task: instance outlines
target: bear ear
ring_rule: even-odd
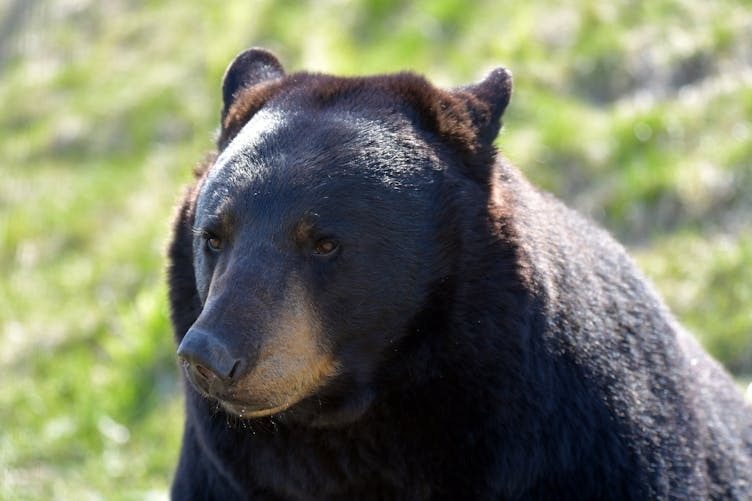
[[[489,144],[493,142],[501,127],[501,118],[510,100],[512,92],[512,76],[510,71],[503,67],[499,67],[490,72],[482,82],[459,89],[460,96],[464,97],[473,122],[478,132],[479,139],[484,143]]]
[[[225,72],[222,85],[223,106],[222,117],[226,115],[235,98],[238,91],[256,85],[265,81],[282,78],[285,74],[283,67],[276,57],[271,52],[258,48],[250,48],[238,55],[230,64]]]

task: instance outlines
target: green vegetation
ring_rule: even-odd
[[[290,0],[180,2],[107,0],[10,0],[0,5],[0,176],[0,499],[164,497],[178,451],[182,422],[182,404],[165,297],[163,254],[173,205],[194,164],[210,146],[219,111],[219,83],[225,66],[240,49],[256,44],[274,50],[290,69],[310,69],[350,74],[414,69],[445,85],[469,83],[497,64],[513,69],[516,89],[499,143],[505,154],[536,182],[606,226],[630,247],[683,322],[731,369],[740,375],[752,372],[752,11],[748,2],[659,0],[642,2],[579,0],[564,8],[560,2],[425,0],[407,4],[393,0],[295,2]]]

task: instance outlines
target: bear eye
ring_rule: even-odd
[[[222,249],[223,243],[221,239],[215,236],[211,235],[206,235],[205,237],[206,245],[207,249],[213,252],[218,252]]]
[[[337,241],[330,239],[321,239],[314,245],[313,252],[316,255],[321,256],[325,256],[333,254],[339,248],[339,244]]]

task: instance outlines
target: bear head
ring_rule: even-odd
[[[201,172],[179,223],[190,227],[190,243],[182,242],[193,268],[193,288],[200,306],[188,332],[180,332],[178,353],[190,382],[203,395],[218,402],[226,412],[248,419],[281,413],[324,426],[350,421],[363,414],[378,395],[378,368],[407,337],[416,334],[416,318],[442,314],[433,302],[451,292],[446,278],[452,276],[459,247],[451,197],[464,190],[487,198],[495,152],[493,144],[511,93],[511,75],[504,69],[496,69],[478,84],[451,90],[438,89],[421,77],[408,73],[373,77],[345,78],[309,73],[286,74],[274,55],[254,48],[239,55],[227,69],[222,85],[223,105],[217,154]]]

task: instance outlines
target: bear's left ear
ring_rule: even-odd
[[[512,74],[505,68],[499,67],[490,72],[485,79],[476,84],[460,88],[456,93],[463,99],[471,115],[471,119],[478,132],[479,139],[484,143],[489,144],[493,142],[501,127],[501,118],[510,100],[512,92]]]
[[[250,48],[238,55],[230,64],[224,74],[222,86],[223,106],[222,115],[223,119],[233,103],[238,91],[256,85],[265,81],[285,77],[285,72],[280,62],[271,52],[258,48]]]

